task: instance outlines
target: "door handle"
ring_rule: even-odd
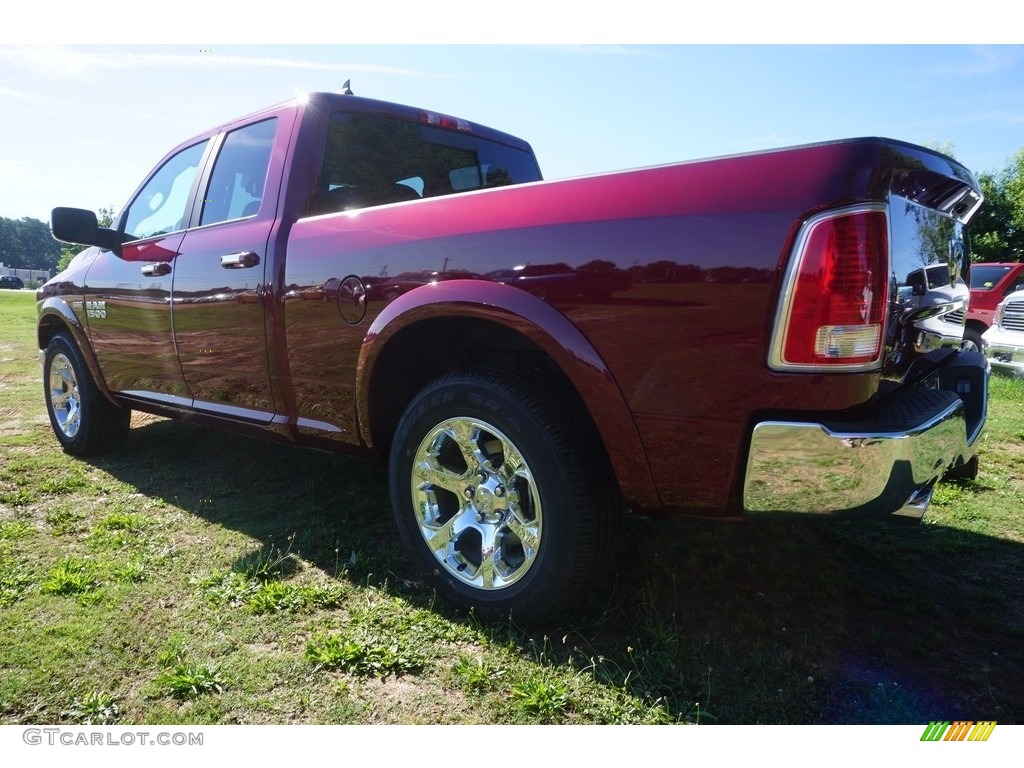
[[[248,252],[242,252],[231,254],[221,256],[220,263],[223,268],[230,269],[250,268],[260,264],[260,257],[255,253],[250,251]]]
[[[141,267],[141,272],[144,276],[153,277],[164,276],[170,273],[172,270],[171,264],[167,262],[148,263]]]

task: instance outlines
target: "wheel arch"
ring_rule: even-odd
[[[552,377],[562,390],[576,399],[600,437],[625,498],[645,507],[657,505],[657,493],[635,422],[623,396],[605,363],[584,335],[564,315],[540,299],[507,285],[471,280],[456,280],[425,286],[405,294],[388,304],[373,322],[362,344],[357,371],[357,411],[360,434],[377,455],[387,458],[392,436],[405,407],[422,388],[445,373],[477,367],[529,366]],[[436,355],[436,339],[445,339],[444,355]]]
[[[55,298],[49,298],[40,303],[37,324],[37,343],[40,351],[45,351],[53,337],[62,332],[68,333],[77,347],[88,368],[97,387],[106,399],[116,403],[107,385],[97,360],[89,343],[87,332],[78,317],[65,301]]]
[[[965,328],[975,330],[979,335],[984,333],[990,326],[979,320],[968,318],[965,322]]]

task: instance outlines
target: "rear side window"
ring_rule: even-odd
[[[230,132],[226,137],[217,158],[204,199],[200,224],[206,225],[255,215],[260,210],[277,124],[277,118],[271,118]]]
[[[417,123],[376,116],[337,112],[332,115],[317,199],[318,208],[310,214],[340,211],[538,180],[540,176],[535,161],[530,153],[497,142]]]

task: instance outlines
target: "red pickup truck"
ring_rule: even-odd
[[[930,150],[888,139],[856,139],[558,181],[543,181],[530,145],[510,135],[433,112],[346,95],[313,94],[226,124],[181,144],[155,166],[107,230],[86,210],[54,208],[51,227],[57,239],[91,246],[38,292],[38,334],[46,402],[55,435],[67,452],[84,456],[122,443],[132,408],[288,442],[387,461],[396,526],[411,555],[449,599],[487,615],[533,620],[565,610],[615,563],[616,527],[625,508],[678,510],[702,516],[759,518],[790,514],[920,518],[943,474],[976,472],[975,443],[986,419],[985,357],[951,343],[926,349],[915,344],[919,326],[963,309],[964,227],[982,202],[978,184],[964,167]]]
[[[964,321],[964,343],[968,348],[983,350],[982,335],[994,324],[998,307],[1008,296],[1024,287],[1024,263],[989,263],[974,263],[970,268],[970,296],[966,316],[962,312],[947,314],[944,319],[955,324]]]

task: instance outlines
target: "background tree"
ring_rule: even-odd
[[[0,217],[0,261],[7,267],[18,269],[53,269],[60,257],[60,245],[51,237],[48,224],[32,218],[11,219]]]
[[[1024,262],[1024,149],[1020,149],[1007,163],[1001,171],[993,173],[981,173],[978,178],[985,198],[983,206],[970,226],[973,261]]]

